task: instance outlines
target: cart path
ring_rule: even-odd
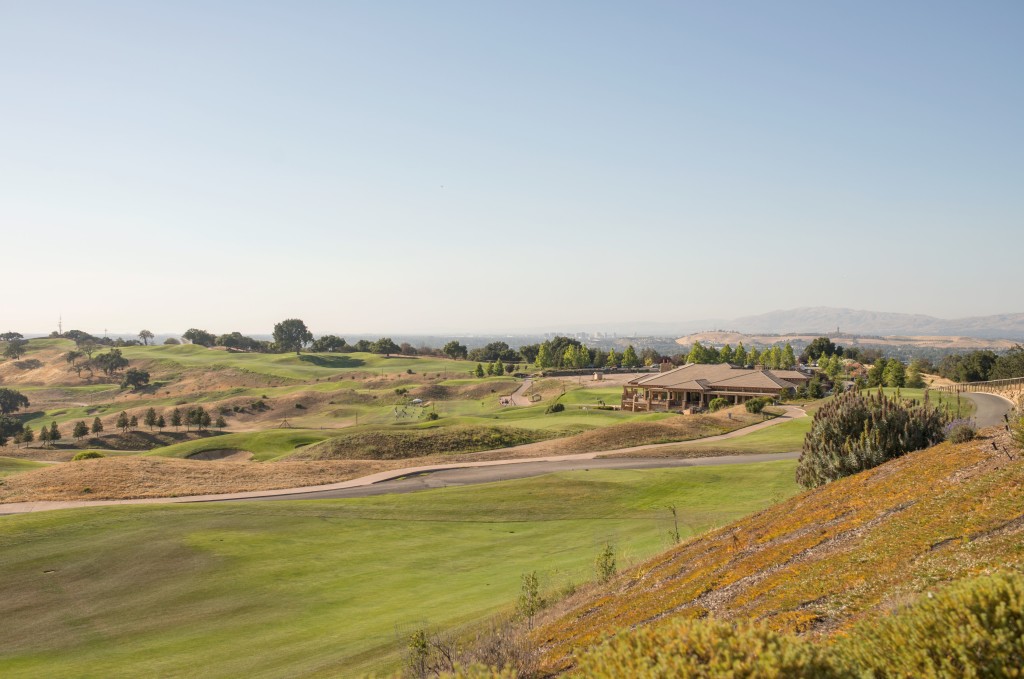
[[[598,460],[601,456],[707,443],[735,438],[806,415],[802,408],[786,405],[782,416],[723,434],[686,441],[638,446],[565,455],[428,465],[389,470],[337,483],[305,487],[232,493],[156,498],[80,501],[44,501],[0,504],[0,515],[15,514],[61,509],[113,505],[209,502],[239,500],[288,499],[319,499],[333,497],[354,497],[359,495],[328,495],[333,492],[359,489],[366,495],[382,493],[370,493],[366,487],[416,476],[452,470],[478,469],[477,474],[453,477],[452,484],[471,478],[474,484],[575,469],[604,468],[630,469],[743,463],[795,458],[799,453],[729,455],[725,456],[693,458],[613,458]],[[419,487],[412,488],[407,484],[395,484],[393,492],[406,492],[432,487],[421,482]],[[518,475],[511,467],[527,464]],[[447,477],[437,477],[443,483]],[[544,468],[543,463],[554,463]]]

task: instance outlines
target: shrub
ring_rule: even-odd
[[[565,406],[560,403],[555,403],[548,406],[545,411],[547,414],[554,413],[562,412],[565,410]]]
[[[1010,422],[1009,426],[1012,439],[1019,449],[1024,449],[1024,416],[1018,415],[1010,418]]]
[[[716,411],[729,406],[730,404],[728,400],[721,397],[712,399],[709,403],[708,406],[710,412],[716,412]]]
[[[838,643],[835,652],[839,661],[860,676],[891,677],[1020,677],[1019,669],[1024,666],[1024,575],[1003,573],[959,582],[931,597],[925,598],[897,615],[865,622],[854,628],[850,636]]]
[[[432,421],[437,420],[441,417],[436,412],[432,412],[427,415],[427,420],[431,420]]]
[[[597,558],[595,563],[599,581],[606,582],[612,578],[616,572],[616,563],[614,547],[610,544],[607,544]]]
[[[806,435],[796,474],[797,482],[807,489],[871,468],[909,452],[925,448],[942,441],[947,418],[939,409],[931,406],[926,395],[924,403],[905,402],[897,397],[889,397],[879,390],[877,394],[863,395],[854,391],[847,392],[822,406],[814,416],[810,432]]]
[[[761,413],[766,406],[772,403],[772,399],[765,397],[759,397],[748,400],[745,404],[745,407],[748,412],[755,414]]]
[[[92,459],[96,459],[105,457],[102,453],[95,451],[83,451],[76,454],[72,459],[72,461],[76,461]]]
[[[954,443],[965,443],[974,440],[978,431],[973,420],[969,419],[956,419],[947,424],[944,430],[945,435],[948,440]]]
[[[839,676],[816,647],[793,637],[778,634],[761,625],[710,620],[696,620],[642,628],[621,634],[605,644],[583,655],[577,669],[579,676],[597,678],[630,677],[636,679],[650,679],[665,677],[819,677],[825,678]]]

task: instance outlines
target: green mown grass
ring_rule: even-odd
[[[350,371],[365,374],[392,375],[404,373],[410,369],[417,373],[429,372],[456,375],[467,374],[472,367],[467,363],[431,357],[386,357],[369,353],[285,354],[234,353],[192,345],[163,345],[144,347],[121,347],[123,355],[131,361],[153,360],[178,365],[184,368],[201,368],[224,367],[286,379],[307,380],[336,376]]]
[[[806,433],[810,431],[812,417],[805,417],[784,422],[734,438],[715,442],[697,443],[686,446],[686,450],[734,452],[739,453],[770,453],[797,452],[801,450]]]
[[[792,461],[735,466],[661,470],[572,472],[502,483],[354,500],[109,507],[0,517],[0,560],[5,582],[0,611],[6,633],[0,641],[0,674],[6,677],[166,676],[253,677],[360,676],[369,671],[395,671],[406,634],[421,626],[446,628],[476,621],[514,603],[522,573],[537,570],[547,591],[593,578],[593,561],[606,542],[615,544],[620,567],[667,547],[670,525],[667,505],[676,504],[684,537],[727,522],[795,493]]]
[[[13,474],[49,466],[45,464],[33,461],[0,456],[0,478]]]
[[[271,429],[261,431],[232,433],[175,444],[150,451],[147,455],[166,457],[186,458],[197,453],[212,450],[240,450],[252,452],[256,461],[267,461],[290,454],[297,448],[324,440],[336,434],[328,431],[297,429]]]

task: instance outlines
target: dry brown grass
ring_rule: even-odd
[[[203,461],[128,456],[70,462],[5,478],[0,485],[0,503],[14,502],[149,498],[267,490],[327,484],[359,477],[389,468],[384,464],[367,461],[280,462],[272,464],[260,464],[226,461]]]

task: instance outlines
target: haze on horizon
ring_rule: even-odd
[[[147,3],[66,2],[6,4],[0,14],[0,229],[7,292],[0,307],[0,330],[47,331],[62,314],[65,328],[182,332],[187,327],[266,333],[282,318],[301,317],[315,332],[495,332],[641,321],[729,318],[781,308],[828,306],[957,317],[1019,311],[1019,253],[1024,251],[1024,79],[1024,6],[1017,2],[959,3],[558,3]]]

